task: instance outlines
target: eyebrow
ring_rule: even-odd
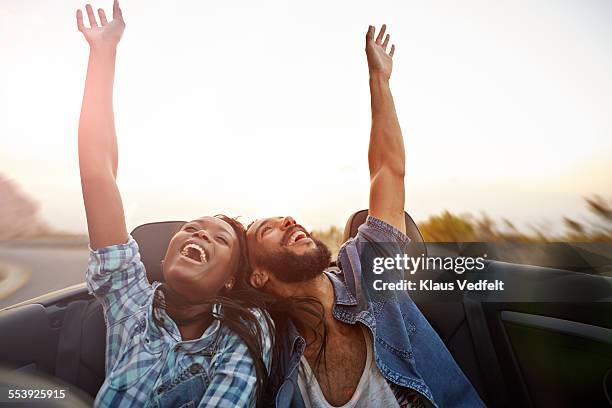
[[[194,221],[187,222],[187,223],[183,225],[183,227],[190,224],[196,224],[201,227],[205,227],[207,226],[200,221],[202,220],[192,220]],[[227,234],[231,237],[232,234],[228,228],[224,226],[220,228],[221,230],[221,232],[223,232]]]
[[[259,232],[262,227],[268,223],[268,220],[267,220],[263,222],[256,228],[255,232],[256,238],[256,240],[259,235]]]
[[[258,226],[255,231],[256,239],[259,235],[259,232],[260,230],[263,226],[268,224],[270,220],[270,218],[268,218],[268,219]],[[280,217],[280,216],[278,217],[273,217],[273,218],[277,219],[281,219],[284,217]]]

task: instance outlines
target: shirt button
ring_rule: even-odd
[[[197,363],[193,363],[189,368],[190,373],[194,375],[198,373],[201,369],[203,367],[199,364]]]

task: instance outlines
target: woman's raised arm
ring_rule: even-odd
[[[92,7],[88,4],[86,8],[90,27],[86,27],[83,22],[83,12],[77,9],[77,27],[89,44],[90,50],[86,80],[78,131],[78,141],[79,163],[83,196],[86,212],[90,244],[93,249],[127,242],[127,233],[122,202],[116,182],[117,170],[117,148],[113,108],[113,86],[117,45],[121,38],[125,25],[117,0],[113,5],[113,20],[109,23],[103,10],[98,9],[99,23],[97,22]]]

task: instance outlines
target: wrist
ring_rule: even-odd
[[[389,84],[390,76],[386,73],[385,73],[378,71],[370,71],[370,74],[369,79],[370,85],[387,85]]]
[[[116,54],[116,45],[92,44],[94,45],[90,45],[90,54],[91,56],[95,56],[114,57]]]

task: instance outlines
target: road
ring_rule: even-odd
[[[7,245],[0,245],[0,262],[10,263],[24,269],[32,271],[29,281],[15,292],[0,300],[0,309],[28,299],[78,283],[84,282],[88,256],[88,247],[27,247]]]

